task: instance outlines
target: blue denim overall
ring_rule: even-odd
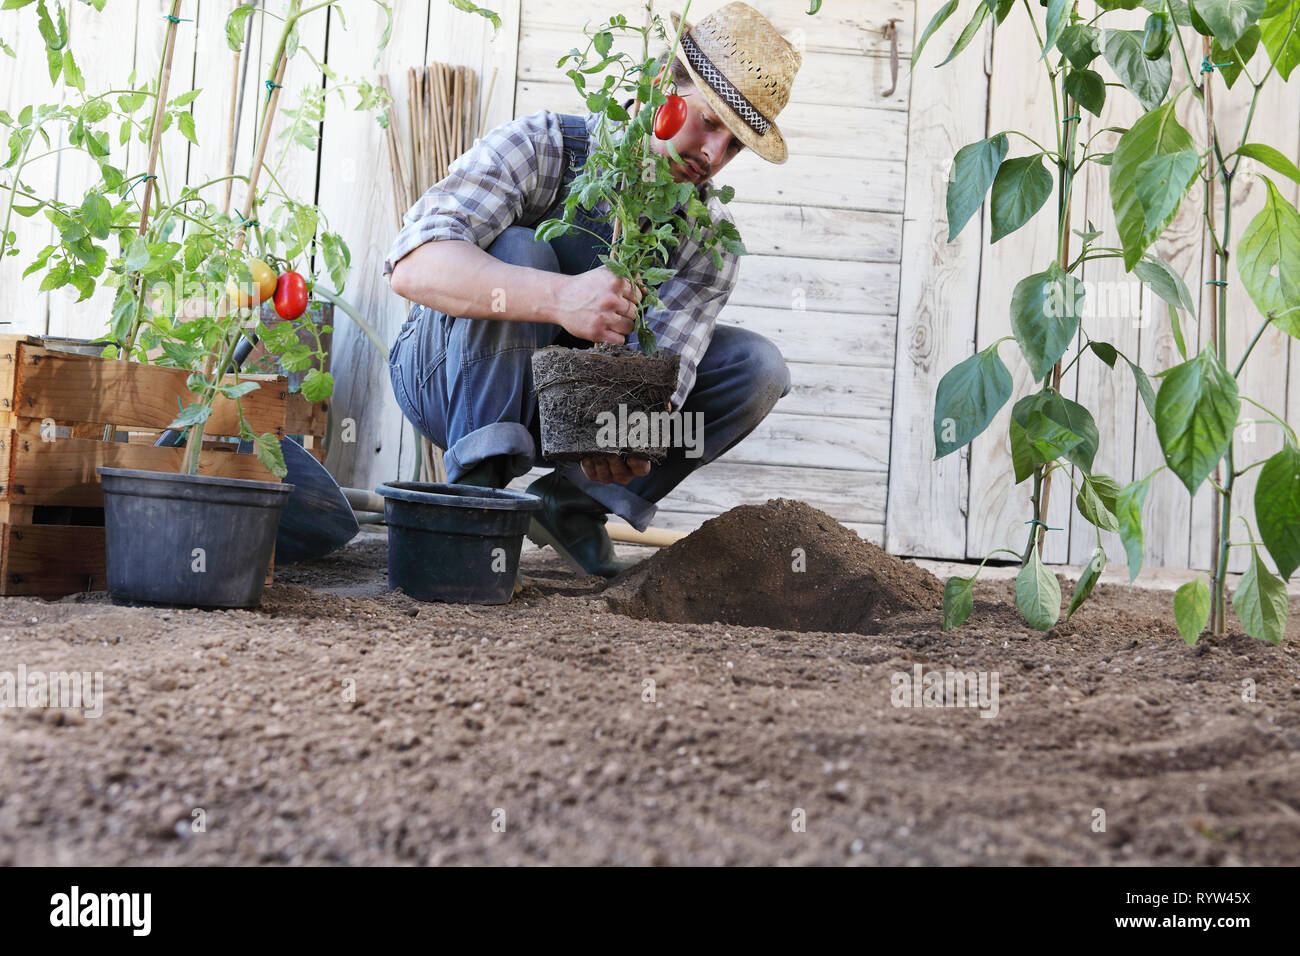
[[[442,449],[450,483],[489,456],[506,455],[512,476],[526,474],[533,466],[550,464],[540,458],[540,435],[531,365],[532,351],[554,344],[584,348],[592,345],[556,325],[493,319],[457,318],[420,304],[413,306],[390,351],[390,375],[398,407],[419,431]],[[696,382],[681,411],[703,414],[703,448],[699,457],[686,457],[687,448],[674,447],[666,460],[626,485],[591,481],[575,462],[555,466],[570,482],[637,529],[645,531],[657,510],[655,504],[695,469],[719,457],[752,431],[790,388],[789,372],[777,347],[758,333],[718,324],[697,370]],[[485,251],[502,262],[571,276],[599,267],[599,254],[607,250],[613,227],[590,217],[580,205],[575,211],[576,224],[605,238],[604,245],[587,232],[573,230],[548,242],[537,241],[532,227],[548,218],[561,218],[571,182],[587,161],[588,135],[584,117],[561,114],[565,176],[552,207],[531,225],[510,225]]]

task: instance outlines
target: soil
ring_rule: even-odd
[[[498,607],[425,604],[385,588],[386,540],[372,529],[326,560],[280,569],[259,610],[207,612],[113,606],[102,592],[51,601],[0,599],[0,669],[103,671],[104,716],[41,708],[0,708],[0,862],[17,864],[490,863],[723,864],[1295,864],[1300,862],[1300,608],[1293,597],[1289,637],[1277,648],[1233,632],[1188,648],[1173,628],[1170,593],[1103,584],[1069,622],[1042,634],[1019,622],[1010,581],[980,583],[968,625],[945,633],[929,601],[934,584],[909,563],[848,546],[838,591],[819,579],[837,531],[816,526],[825,539],[808,538],[805,587],[823,589],[824,600],[854,604],[851,582],[906,596],[897,606],[877,597],[867,634],[731,624],[659,622],[612,612],[603,596],[607,581],[572,574],[551,551],[526,547],[516,600]],[[999,674],[997,716],[969,707],[896,706],[895,687],[918,667]],[[646,555],[645,578],[683,589],[715,584],[690,538],[677,545],[683,579],[673,580],[670,553],[619,546],[620,554]],[[761,562],[716,553],[731,590],[798,592]],[[748,528],[754,547],[790,550],[778,531],[766,542],[753,521],[723,521],[697,532],[705,542],[727,528]],[[809,529],[806,505],[768,504],[767,527]],[[608,582],[611,596],[634,576]]]
[[[552,346],[534,351],[532,359],[534,386],[537,395],[543,456],[552,462],[577,461],[592,455],[637,455],[658,463],[667,457],[673,435],[670,428],[637,435],[636,418],[665,410],[677,386],[680,356],[662,349],[649,357],[630,347],[599,343],[588,350]],[[619,417],[620,426],[613,442],[603,435],[598,415],[604,411]]]
[[[943,584],[927,571],[890,555],[826,514],[799,500],[773,499],[763,505],[740,506],[706,522],[692,534],[621,574],[603,594],[611,609],[635,617],[679,623],[722,623],[806,631],[876,633],[884,616],[901,612],[942,613]]]

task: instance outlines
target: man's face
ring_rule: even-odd
[[[687,105],[687,117],[680,131],[670,141],[687,165],[683,166],[674,162],[667,150],[667,142],[651,137],[652,150],[668,159],[674,182],[691,182],[697,185],[714,176],[745,148],[710,107],[698,90],[692,87],[684,87],[680,92]],[[699,174],[689,167],[691,162],[700,168]]]

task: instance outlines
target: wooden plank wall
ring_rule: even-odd
[[[933,465],[932,417],[935,386],[948,368],[1009,331],[1009,299],[1016,282],[1052,261],[1054,223],[1050,216],[990,246],[987,207],[978,248],[978,294],[971,294],[967,271],[975,230],[970,223],[957,243],[947,245],[943,193],[955,150],[985,136],[1015,127],[1049,143],[1056,132],[1041,62],[1027,55],[1034,37],[1019,8],[1003,26],[984,35],[993,75],[987,86],[987,123],[969,83],[979,84],[979,39],[954,63],[935,69],[966,17],[960,11],[934,39],[913,81],[899,322],[899,361],[896,369],[887,543],[894,553],[978,559],[995,547],[1023,548],[1029,507],[1028,485],[1014,488],[1006,428],[1010,404],[970,448],[966,462],[957,454]],[[1126,370],[1112,372],[1090,355],[1082,357],[1062,384],[1064,392],[1093,410],[1103,438],[1096,467],[1125,483],[1147,475],[1163,462],[1154,427]],[[1165,306],[1110,261],[1088,263],[1084,276],[1100,310],[1087,327],[1155,373],[1178,362]],[[1210,567],[1211,496],[1206,486],[1194,501],[1167,470],[1154,481],[1144,509],[1148,565]],[[1258,344],[1240,384],[1244,393],[1295,421],[1300,414],[1300,344],[1273,329]],[[1183,274],[1195,297],[1207,295],[1205,260],[1209,247],[1201,221],[1203,198],[1197,185],[1154,250]],[[1250,139],[1275,146],[1294,159],[1300,154],[1300,82],[1273,86],[1258,107]],[[1053,488],[1049,525],[1064,530],[1048,535],[1047,561],[1083,563],[1097,541],[1095,528],[1066,511],[1073,492],[1059,479]],[[1133,96],[1111,85],[1102,119],[1082,111],[1082,136],[1097,135],[1093,151],[1110,150],[1118,137],[1102,128],[1129,125],[1141,112]],[[1075,227],[1089,219],[1117,246],[1106,177],[1092,166],[1075,195]],[[1259,323],[1233,265],[1228,277],[1231,327],[1229,354],[1239,357]],[[1236,181],[1232,224],[1234,244],[1262,204],[1263,183],[1248,174],[1261,169],[1246,160]],[[1249,103],[1249,86],[1244,81],[1230,92],[1216,82],[1216,122],[1229,143],[1239,134]],[[1261,424],[1253,433],[1238,431],[1237,454],[1255,462],[1280,448],[1279,428]],[[1179,120],[1201,140],[1205,121],[1194,97],[1184,95],[1178,106]],[[1000,350],[1016,378],[1013,402],[1032,388],[1013,343]],[[1235,512],[1252,515],[1253,472],[1240,482]],[[1120,12],[1109,14],[1106,25],[1140,29],[1146,13],[1135,9],[1120,23]],[[1101,536],[1112,564],[1125,561],[1118,537]],[[936,0],[918,0],[918,28],[942,5]],[[1183,319],[1189,344],[1207,335],[1194,316]],[[1199,36],[1184,28],[1190,58],[1199,63]],[[1274,175],[1282,193],[1295,202],[1297,185]],[[1029,153],[1025,140],[1012,135],[1010,157]],[[1231,568],[1242,571],[1249,552],[1235,548]],[[1182,63],[1175,63],[1174,89],[1186,83]],[[1258,77],[1267,67],[1262,49],[1251,68]],[[1100,57],[1093,68],[1116,80]],[[1092,2],[1083,2],[1085,16],[1097,12]]]
[[[877,543],[883,540],[889,457],[889,434],[907,158],[908,55],[913,44],[913,0],[858,0],[826,5],[816,17],[808,17],[804,0],[761,0],[752,4],[804,53],[790,103],[777,119],[791,153],[787,164],[773,166],[749,151],[741,154],[714,181],[735,186],[738,198],[729,206],[751,255],[742,258],[740,281],[718,321],[766,334],[784,351],[791,373],[792,388],[758,429],[718,461],[696,472],[661,503],[655,525],[685,531],[736,505],[781,496],[805,499]],[[516,117],[542,109],[585,114],[585,105],[555,61],[576,44],[585,21],[600,22],[627,6],[608,0],[578,0],[564,5],[526,4],[520,42]],[[899,18],[900,75],[897,89],[890,97],[889,44],[881,30],[892,17]],[[691,23],[724,5],[714,0],[692,3]],[[545,470],[537,469],[511,486],[522,487]],[[667,45],[652,38],[652,56]]]
[[[963,145],[1006,128],[1054,137],[1040,63],[1025,53],[1031,35],[1019,9],[995,35],[990,29],[953,63],[935,68],[965,21],[963,9],[933,40],[915,77],[908,59],[918,33],[941,0],[841,0],[808,17],[806,0],[755,0],[756,7],[802,50],[805,61],[780,124],[790,143],[790,161],[778,167],[744,153],[718,178],[738,191],[731,208],[751,252],[720,321],[759,331],[779,344],[791,368],[793,389],[755,433],[664,500],[658,525],[687,530],[733,505],[780,496],[803,498],[898,554],[977,559],[994,547],[1023,545],[1028,493],[1012,486],[1005,411],[969,450],[934,463],[932,421],[935,385],[948,368],[1007,331],[1010,291],[1020,278],[1050,262],[1053,236],[1049,219],[989,247],[987,210],[949,245],[943,198],[953,153]],[[334,16],[310,20],[301,42],[345,77],[389,76],[405,126],[406,68],[435,60],[477,69],[480,98],[495,66],[498,71],[487,128],[544,108],[582,113],[584,106],[554,61],[578,42],[582,25],[627,7],[610,0],[497,0],[502,31],[439,0],[403,0],[395,8],[393,39],[377,66],[372,57],[383,17],[374,3],[350,4],[346,32]],[[395,227],[384,133],[376,123],[330,96],[318,155],[292,149],[277,168],[285,184],[315,197],[353,252],[348,296],[391,343],[406,313],[380,273]],[[338,384],[329,465],[344,484],[365,487],[412,471],[415,448],[392,396],[385,363],[349,322],[339,320],[333,362]],[[186,0],[169,95],[203,87],[193,105],[199,144],[169,143],[161,170],[171,184],[202,181],[224,172],[226,95],[234,62],[222,26],[233,0]],[[1104,436],[1098,466],[1125,482],[1148,473],[1162,462],[1154,431],[1130,378],[1084,356],[1065,381],[1066,392],[1093,409]],[[122,81],[131,70],[153,73],[170,0],[111,0],[104,14],[74,3],[71,26],[88,85]],[[20,278],[21,270],[53,234],[46,219],[14,219],[23,255],[0,262],[0,310],[10,331],[90,337],[103,330],[110,299],[104,293],[79,304],[66,292],[39,293],[39,276]],[[1149,565],[1209,566],[1210,496],[1189,497],[1166,472],[1155,481],[1146,505]],[[1260,342],[1243,379],[1243,393],[1300,421],[1300,344],[1272,332]],[[1137,290],[1133,314],[1107,315],[1107,337],[1153,373],[1177,361],[1163,304]],[[16,43],[17,59],[0,56],[0,106],[10,111],[74,93],[49,87],[41,46]],[[1157,247],[1202,297],[1206,250],[1196,188]],[[1300,156],[1300,82],[1291,82],[1262,99],[1250,138]],[[1068,495],[1059,481],[1053,495],[1048,560],[1082,562],[1096,541],[1095,531],[1067,512]],[[236,169],[247,168],[271,43],[254,19]],[[78,195],[93,175],[78,155],[55,153],[25,173],[26,183],[64,199]],[[1083,113],[1082,135],[1099,134],[1094,149],[1114,146],[1106,125],[1128,125],[1138,113],[1131,95],[1112,86],[1104,120]],[[1087,218],[1114,235],[1105,178],[1092,169],[1076,194],[1076,225]],[[1236,179],[1234,242],[1260,206],[1264,184],[1247,174]],[[1217,94],[1218,124],[1230,137],[1241,127],[1249,98],[1244,84]],[[1238,453],[1254,461],[1279,447],[1277,427],[1238,432]],[[902,68],[897,91],[889,98],[889,44],[881,28],[897,17]],[[1113,290],[1128,281],[1117,265],[1091,262],[1083,278]],[[20,36],[31,30],[31,10],[0,11],[0,36]],[[114,143],[114,161],[132,173],[143,167],[143,146]],[[1233,269],[1228,304],[1234,315],[1254,315]],[[1203,122],[1192,97],[1181,98],[1179,116],[1199,137]],[[282,103],[311,78],[304,59],[292,66]],[[1233,323],[1231,353],[1239,355],[1254,331],[1253,321]],[[1031,385],[1009,344],[1001,350],[1015,373],[1017,398]],[[1254,472],[1240,483],[1239,509],[1248,512]],[[722,0],[696,0],[692,22],[722,5]],[[339,425],[354,422],[356,442],[340,442]],[[1123,560],[1115,537],[1102,537],[1113,561]],[[1274,177],[1288,199],[1297,199],[1296,184]],[[1184,319],[1189,342],[1209,333]],[[1013,136],[1010,155],[1024,155],[1026,143]]]

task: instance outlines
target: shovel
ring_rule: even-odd
[[[359,532],[359,526],[352,508],[339,485],[325,467],[304,448],[290,437],[281,438],[281,448],[287,470],[286,481],[294,485],[283,510],[276,539],[275,559],[278,564],[288,564],[324,556],[347,543]],[[256,338],[247,332],[234,351],[229,371],[238,371],[254,347]],[[156,440],[155,446],[175,446],[182,434],[179,430],[169,429]],[[242,454],[251,451],[252,442],[241,442],[239,450]]]

